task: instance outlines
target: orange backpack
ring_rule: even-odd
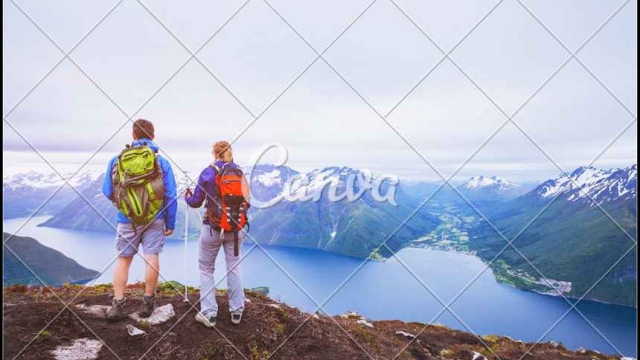
[[[241,169],[237,168],[227,167],[228,163],[226,163],[221,167],[211,165],[216,171],[216,184],[219,192],[210,206],[214,208],[207,210],[210,225],[215,229],[220,230],[221,238],[224,236],[224,232],[234,232],[234,255],[239,256],[238,241],[238,234],[244,227],[249,225],[247,217],[247,211],[250,205],[249,203],[250,193],[248,184]]]

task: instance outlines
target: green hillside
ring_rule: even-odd
[[[48,285],[57,286],[67,283],[79,283],[88,281],[99,275],[97,271],[85,268],[72,259],[58,251],[43,245],[31,237],[12,236],[7,233],[3,233],[4,248],[3,255],[4,267],[3,286],[18,284],[34,285],[43,286],[39,279],[23,264],[25,264]],[[22,261],[15,257],[14,252]]]
[[[321,200],[317,202],[282,202],[271,208],[256,212],[252,220],[250,235],[261,243],[318,249],[361,258],[366,258],[373,254],[373,258],[386,258],[392,255],[385,248],[375,253],[376,248],[414,211],[412,207],[400,204],[396,206],[386,203],[379,203],[364,197],[354,202],[332,202]],[[387,245],[394,251],[398,251],[411,241],[430,232],[439,224],[439,220],[423,209],[387,241]]]
[[[572,282],[572,289],[566,295],[579,298],[611,268],[634,244],[601,210],[588,204],[568,203],[563,195],[558,199],[514,241],[514,245],[546,278]],[[635,247],[586,297],[595,300],[636,306],[636,263],[637,255]],[[537,215],[547,202],[533,201],[528,197],[522,197],[489,216],[490,220],[507,238],[511,239]],[[540,276],[514,249],[508,248],[498,259],[494,265],[494,269],[500,279],[518,286],[535,290],[546,290],[543,286],[525,280],[527,274],[536,279]],[[481,223],[470,242],[470,246],[482,258],[486,261],[492,260],[507,243],[486,223]],[[635,201],[616,201],[602,206],[628,233],[635,237],[637,211]],[[524,276],[513,276],[519,272]]]

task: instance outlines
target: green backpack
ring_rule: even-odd
[[[161,209],[164,198],[163,174],[155,153],[148,145],[134,146],[126,145],[125,149],[120,153],[112,172],[114,203],[117,208],[135,224],[147,224],[153,220]]]

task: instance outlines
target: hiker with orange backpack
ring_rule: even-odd
[[[188,189],[185,193],[185,200],[190,207],[199,208],[204,202],[206,211],[204,216],[199,242],[200,298],[200,310],[196,315],[195,319],[207,327],[215,327],[217,320],[218,305],[216,300],[214,276],[215,261],[220,248],[224,250],[227,272],[227,280],[229,300],[229,308],[232,324],[239,324],[244,310],[245,297],[240,266],[240,257],[243,232],[248,225],[247,216],[247,211],[249,207],[249,188],[241,169],[233,161],[231,145],[225,141],[218,141],[213,147],[214,163],[203,170],[198,178],[198,184],[193,193]]]

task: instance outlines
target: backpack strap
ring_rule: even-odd
[[[230,164],[230,162],[225,162],[227,163],[223,163],[222,166],[218,166],[214,163],[213,163],[209,166],[214,169],[216,172],[216,177],[224,170],[226,166]]]
[[[216,222],[220,220],[210,213],[209,208],[205,213],[205,217],[209,219],[210,225],[212,229],[218,226]],[[209,167],[215,171],[214,184],[215,188],[215,192],[219,192],[217,184],[217,178],[220,174],[221,168],[214,164],[213,162]],[[207,205],[213,208],[219,206],[219,195],[212,194],[211,198],[215,201],[212,205],[208,195],[206,198]]]
[[[238,231],[234,231],[234,256],[237,257],[239,256],[239,242]]]

